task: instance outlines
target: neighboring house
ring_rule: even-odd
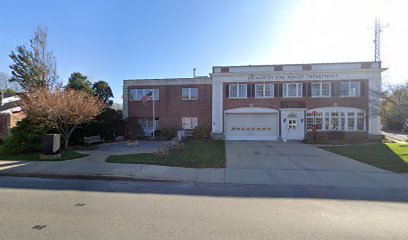
[[[381,68],[381,62],[348,62],[343,63],[294,64],[284,65],[232,66],[215,66],[209,77],[203,77],[168,79],[147,79],[125,80],[123,97],[124,117],[136,117],[149,136],[153,130],[152,103],[145,105],[141,100],[143,96],[153,90],[155,101],[155,119],[157,129],[162,128],[192,129],[197,126],[205,126],[211,128],[213,137],[232,140],[301,140],[310,132],[315,118],[318,131],[342,131],[346,134],[380,136],[380,117],[371,111],[379,101],[379,95],[373,93],[381,92],[381,72],[387,69]]]
[[[22,112],[21,103],[21,98],[16,95],[5,94],[1,94],[0,97],[0,139],[4,140],[6,137],[10,135],[10,132],[11,128],[15,127],[18,121],[22,120],[26,117],[26,113]]]

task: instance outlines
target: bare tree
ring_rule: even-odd
[[[71,89],[67,89],[59,88],[51,90],[46,87],[40,87],[23,96],[24,109],[30,118],[56,129],[61,135],[65,144],[65,149],[68,149],[69,139],[72,133],[78,125],[91,121],[93,119],[103,111],[106,106],[99,98],[83,91],[79,91]]]
[[[14,82],[10,82],[9,79],[11,78],[7,73],[1,72],[0,73],[0,91],[3,92],[12,91],[17,92],[21,92],[21,90],[18,83]]]

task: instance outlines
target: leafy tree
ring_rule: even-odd
[[[72,134],[71,138],[70,143],[81,144],[83,143],[83,137],[91,136],[95,135],[99,135],[107,141],[114,141],[116,136],[123,136],[125,132],[126,126],[126,122],[123,118],[122,110],[117,110],[110,108],[105,108],[105,110],[93,120],[91,122],[79,125]]]
[[[22,88],[27,91],[40,87],[52,88],[60,83],[58,81],[59,78],[56,69],[56,60],[52,53],[48,50],[47,35],[47,29],[41,27],[37,27],[32,38],[28,41],[30,42],[29,46],[18,46],[15,53],[13,50],[9,56],[14,63],[10,65],[12,76],[10,81],[19,83]]]
[[[144,137],[144,131],[140,124],[139,123],[138,119],[134,117],[131,117],[127,119],[126,127],[125,138],[128,140],[132,140],[139,139]]]
[[[104,102],[110,106],[113,104],[113,101],[109,99],[114,97],[111,89],[108,83],[104,81],[101,80],[94,83],[92,88],[97,96]]]
[[[408,81],[404,84],[396,85],[388,87],[388,90],[383,93],[383,97],[382,106],[383,116],[386,126],[390,129],[397,130],[401,130],[404,123],[408,118]]]
[[[4,94],[8,94],[13,95],[17,93],[15,90],[7,88],[7,89],[3,91]]]
[[[67,89],[71,89],[84,91],[90,93],[90,94],[94,94],[94,90],[92,88],[92,82],[88,80],[87,76],[83,75],[82,74],[78,72],[75,72],[71,74],[68,80],[68,84],[66,86]]]
[[[65,89],[57,88],[53,90],[44,87],[42,88],[38,88],[28,94],[29,95],[22,96],[25,110],[30,117],[41,123],[57,130],[61,135],[65,143],[65,149],[68,149],[69,139],[72,133],[78,125],[89,122],[99,115],[105,107],[105,104],[97,97],[83,91],[79,91],[71,89]]]
[[[51,130],[45,126],[34,121],[29,118],[25,118],[17,123],[16,127],[11,129],[11,135],[5,139],[3,147],[4,151],[8,153],[16,153],[33,152],[40,151],[42,146],[42,136],[47,133]]]

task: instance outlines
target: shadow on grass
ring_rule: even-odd
[[[374,144],[361,145],[349,146],[337,146],[323,147],[321,148],[334,153],[354,159],[358,161],[366,163],[380,168],[394,172],[408,172],[408,148],[404,147],[408,145],[395,144],[391,143],[387,144],[381,143],[376,143]]]

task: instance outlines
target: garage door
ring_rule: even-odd
[[[278,140],[278,113],[225,113],[225,127],[224,132],[226,140]]]

